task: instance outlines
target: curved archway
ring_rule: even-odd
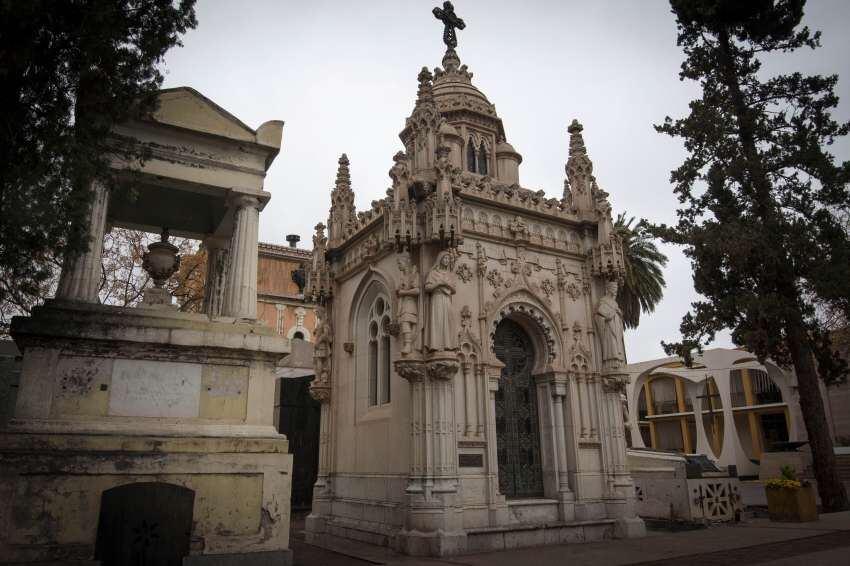
[[[496,330],[503,320],[509,319],[519,324],[529,336],[536,355],[534,371],[541,371],[561,358],[561,338],[557,326],[553,321],[552,316],[541,306],[536,305],[528,301],[528,296],[525,292],[506,296],[502,305],[496,310],[490,321],[489,342],[490,351],[494,353],[494,342]]]

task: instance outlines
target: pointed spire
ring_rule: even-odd
[[[348,232],[354,225],[356,221],[356,212],[354,204],[355,196],[351,186],[348,156],[343,152],[338,161],[338,168],[335,185],[331,193],[331,205],[328,222],[328,233],[331,248],[344,240]]]
[[[579,214],[583,212],[594,210],[593,191],[595,180],[592,174],[593,170],[593,165],[588,155],[582,135],[583,126],[574,118],[567,130],[570,135],[569,148],[569,156],[565,168],[567,179],[565,183],[564,201],[569,201],[574,212]]]
[[[422,69],[418,75],[419,86],[417,96],[417,104],[433,101],[433,89],[432,82],[433,76],[427,67],[422,67]]]
[[[345,187],[350,188],[350,180],[349,161],[347,155],[343,152],[338,161],[338,168],[336,180],[336,185],[337,189]]]
[[[575,119],[573,119],[567,130],[570,135],[569,152],[570,157],[580,154],[588,155],[587,153],[582,134],[583,128],[582,124]]]

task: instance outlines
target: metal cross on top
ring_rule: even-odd
[[[455,28],[463,30],[465,28],[465,24],[463,20],[456,16],[453,5],[450,1],[445,1],[442,8],[436,7],[432,10],[435,17],[444,23],[443,41],[449,49],[457,48],[457,40]]]

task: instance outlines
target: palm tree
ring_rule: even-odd
[[[625,328],[637,328],[641,313],[651,313],[663,297],[663,290],[666,285],[662,270],[667,262],[667,257],[657,249],[652,236],[647,233],[645,220],[640,220],[633,228],[634,216],[626,220],[626,213],[620,213],[617,218],[614,227],[621,239],[625,258],[625,276],[618,295],[618,302],[622,311]]]

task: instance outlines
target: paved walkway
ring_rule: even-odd
[[[809,523],[773,523],[763,518],[743,523],[675,533],[650,531],[646,538],[566,545],[537,547],[489,553],[466,555],[444,559],[429,559],[406,557],[372,547],[359,551],[354,547],[346,551],[361,558],[332,552],[305,544],[295,532],[292,542],[296,566],[365,566],[371,564],[385,564],[389,566],[538,566],[611,566],[628,565],[651,566],[732,566],[748,564],[762,564],[768,566],[846,566],[850,564],[850,512],[821,515],[820,521]]]

